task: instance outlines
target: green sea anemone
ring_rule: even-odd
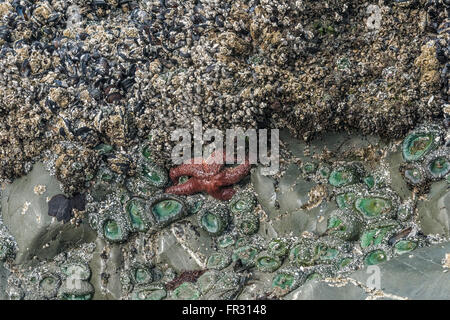
[[[404,140],[402,146],[402,152],[404,160],[409,162],[413,161],[417,161],[422,159],[431,151],[437,146],[437,138],[439,135],[437,131],[431,130],[420,129],[409,134]]]
[[[395,220],[386,220],[367,225],[361,235],[360,240],[360,245],[363,249],[379,245],[383,243],[387,243],[389,239],[395,232],[399,230],[400,226]]]
[[[392,204],[390,199],[388,199],[381,197],[374,196],[370,197],[365,197],[357,198],[354,205],[356,210],[361,213],[364,217],[369,219],[376,218],[383,216],[388,216],[393,210]]]
[[[241,192],[236,194],[235,194],[231,200],[230,199],[229,208],[230,212],[234,214],[242,214],[254,212],[253,211],[256,205],[256,198],[253,193],[249,192]]]
[[[280,268],[282,262],[278,256],[272,254],[268,251],[262,251],[256,258],[256,263],[255,263],[258,270],[262,272],[273,272]]]
[[[210,269],[217,270],[221,270],[227,267],[231,262],[231,256],[229,253],[223,252],[217,252],[209,256],[209,257],[207,261],[207,268]]]
[[[356,165],[348,165],[350,166],[339,167],[333,170],[330,175],[328,180],[329,184],[333,186],[338,188],[346,186],[357,183],[358,182],[361,171]]]
[[[125,211],[128,216],[130,220],[131,225],[134,230],[143,232],[147,231],[149,227],[149,223],[146,216],[146,205],[145,200],[138,198],[133,198],[125,204]]]
[[[208,233],[213,236],[218,236],[222,234],[227,227],[230,219],[228,211],[225,206],[208,206],[199,211],[198,217],[199,225]]]
[[[388,256],[386,252],[385,251],[381,249],[377,249],[368,253],[364,258],[364,261],[366,265],[375,265],[384,262],[388,260]]]
[[[134,300],[161,300],[165,298],[166,298],[167,294],[166,290],[161,286],[157,285],[143,285],[139,286],[136,286],[131,294],[131,299]]]
[[[174,299],[181,300],[196,300],[200,298],[201,293],[195,284],[190,282],[184,282],[175,289],[173,290],[172,295]]]
[[[416,241],[408,240],[398,240],[394,245],[394,249],[395,253],[399,254],[403,254],[411,251],[417,248],[418,244]]]
[[[168,176],[167,171],[163,168],[155,164],[151,163],[144,162],[140,164],[139,171],[139,175],[140,179],[148,185],[148,186],[158,188],[162,188],[167,185],[168,181]]]
[[[327,234],[331,236],[336,237],[343,240],[353,240],[359,237],[360,232],[362,227],[362,222],[353,214],[347,214],[340,210],[337,210],[332,213],[328,220],[327,229]]]
[[[425,169],[430,179],[434,180],[438,180],[444,178],[450,171],[450,154],[448,150],[443,149],[433,153],[428,156],[427,155]]]
[[[153,197],[148,201],[147,206],[146,212],[148,213],[148,217],[153,223],[156,229],[160,229],[165,227],[177,220],[178,220],[186,216],[187,214],[186,206],[183,200],[179,197],[174,195],[164,194],[160,194],[160,195]]]

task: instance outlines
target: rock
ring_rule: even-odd
[[[268,176],[264,176],[261,172],[261,167],[259,167],[251,170],[251,181],[257,196],[258,202],[269,216],[275,216],[278,210],[275,205],[276,201],[275,181],[272,177]]]
[[[418,203],[417,208],[419,216],[419,220],[422,231],[426,234],[439,234],[445,236],[450,236],[450,190],[446,181],[442,181],[432,185],[427,200],[421,201]]]
[[[281,213],[290,213],[297,210],[300,210],[302,206],[307,203],[309,198],[308,193],[315,184],[316,183],[305,181],[301,178],[302,173],[300,168],[296,165],[290,165],[287,169],[283,176],[280,180],[279,185],[279,190],[277,193],[277,197],[280,207]]]
[[[196,270],[203,269],[206,259],[201,256],[196,252],[186,246],[181,244],[173,233],[170,229],[164,229],[159,236],[157,258],[157,263],[168,263],[172,268],[178,272]]]
[[[308,282],[302,286],[286,296],[285,298],[291,300],[362,300],[368,297],[368,294],[360,287],[350,282],[349,282],[343,286],[339,285],[339,286],[329,284],[323,281],[317,281],[313,280]]]
[[[45,170],[42,163],[36,163],[30,173],[21,178],[17,179],[6,187],[2,193],[1,202],[3,222],[18,244],[18,251],[16,257],[15,264],[30,262],[35,255],[38,259],[50,259],[59,253],[71,246],[93,241],[96,237],[95,233],[85,222],[77,227],[69,223],[57,222],[55,218],[48,215],[49,208],[47,200],[57,194],[61,194],[60,183]]]
[[[411,299],[422,299],[426,300],[431,299],[450,299],[450,277],[443,265],[443,261],[447,254],[450,254],[450,243],[446,243],[424,248],[418,249],[409,254],[404,254],[384,263],[377,265],[379,267],[380,283],[381,289],[387,296]],[[366,284],[369,276],[374,274],[364,269],[362,269],[349,276],[362,284]]]
[[[270,177],[263,176],[260,171],[260,168],[253,169],[251,178],[257,197],[258,201],[272,220],[270,224],[262,224],[261,230],[270,232],[274,236],[278,236],[291,233],[299,237],[303,231],[316,232],[320,234],[324,232],[326,228],[326,222],[330,213],[337,208],[335,202],[328,202],[324,201],[319,205],[309,210],[300,208],[309,202],[309,191],[317,185],[313,182],[304,180],[300,168],[296,165],[290,165],[284,174],[280,179],[278,186],[278,191],[275,190],[275,180]],[[260,233],[264,236],[264,232]]]
[[[123,261],[119,245],[106,243],[105,239],[97,238],[95,251],[89,265],[92,271],[92,276],[90,280],[95,289],[93,300],[115,300],[120,299],[121,294],[120,271]]]

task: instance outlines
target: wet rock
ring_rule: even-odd
[[[167,263],[174,268],[177,272],[184,271],[197,270],[202,268],[204,262],[198,259],[196,254],[189,248],[185,246],[180,244],[175,235],[169,230],[164,230],[160,236],[158,243],[157,262],[160,263]]]
[[[278,211],[275,205],[276,203],[275,181],[272,177],[268,176],[264,176],[261,172],[261,168],[260,167],[251,170],[251,181],[258,199],[258,201],[264,209],[269,215],[274,215]]]
[[[419,216],[419,220],[422,230],[426,234],[438,234],[446,236],[450,236],[450,190],[446,181],[442,181],[432,185],[432,186],[426,200],[419,202],[417,208]]]
[[[120,272],[121,266],[123,262],[120,248],[117,244],[110,245],[103,239],[97,237],[95,251],[89,265],[92,271],[91,283],[94,287],[94,300],[109,300],[113,299],[116,300],[120,298],[121,294]]]
[[[281,213],[287,213],[295,211],[301,209],[303,205],[307,204],[308,198],[308,193],[310,189],[314,186],[314,183],[305,181],[301,177],[301,169],[296,165],[290,165],[287,169],[283,176],[280,180],[279,185],[279,190],[277,193],[277,198],[280,205],[280,209]]]
[[[354,284],[350,283],[344,285],[335,286],[337,285],[332,285],[323,281],[310,281],[298,289],[289,294],[285,299],[300,300],[363,300],[367,298],[368,294],[360,287]]]
[[[93,231],[87,224],[82,223],[77,227],[71,224],[65,224],[56,221],[57,219],[48,215],[49,207],[47,200],[57,194],[61,194],[60,183],[46,171],[41,163],[37,163],[29,174],[21,178],[6,186],[1,198],[3,222],[17,242],[19,248],[16,257],[16,263],[21,263],[30,262],[35,255],[38,259],[50,259],[60,252],[75,244],[79,244],[92,241],[96,237]]]
[[[450,285],[450,278],[443,265],[443,261],[450,252],[450,243],[446,243],[436,245],[431,247],[418,249],[409,254],[399,256],[387,262],[378,265],[379,267],[380,282],[381,290],[388,296],[400,298],[417,299],[450,299],[450,292],[448,289]],[[366,284],[369,276],[374,274],[366,269],[362,269],[349,276],[362,284]]]

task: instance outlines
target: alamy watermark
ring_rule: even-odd
[[[172,161],[175,165],[191,163],[200,164],[204,162],[219,164],[239,164],[244,163],[247,159],[250,164],[259,164],[263,165],[261,172],[264,175],[273,175],[277,173],[279,169],[279,129],[247,129],[245,132],[243,128],[229,129],[225,130],[225,138],[223,131],[218,129],[209,129],[203,130],[203,126],[200,118],[194,118],[193,125],[193,135],[189,129],[176,129],[171,134],[171,140],[178,142],[172,150],[171,157]],[[270,153],[268,147],[269,141],[270,137]]]

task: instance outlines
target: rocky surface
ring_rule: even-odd
[[[418,205],[418,211],[421,227],[424,233],[429,234],[440,234],[448,237],[450,234],[450,209],[450,195],[448,183],[442,181],[441,183],[433,185],[426,200],[422,202]]]
[[[15,262],[19,264],[30,263],[34,259],[50,259],[59,253],[69,248],[95,239],[95,233],[84,223],[78,226],[74,224],[59,222],[55,218],[48,215],[48,201],[53,196],[61,193],[60,184],[55,177],[50,176],[41,162],[34,165],[32,171],[25,177],[16,180],[2,191],[2,215],[4,224],[17,242],[18,246],[18,251]]]
[[[450,145],[448,93],[448,2],[440,0],[379,1],[376,5],[357,1],[203,1],[7,0],[0,3],[0,160],[1,202],[0,235],[0,299],[134,299],[414,299],[449,298],[443,288],[447,284],[449,221]],[[170,154],[175,142],[169,138],[176,128],[192,129],[195,123],[222,130],[233,127],[280,129],[280,171],[264,176],[260,163],[231,180],[219,174],[201,177],[216,164],[188,165],[185,176],[174,179]],[[367,284],[367,269],[381,269],[381,289],[373,290]],[[210,197],[218,184],[233,180],[227,197]],[[209,193],[192,194],[191,176],[200,179]],[[174,196],[166,191],[172,186],[183,191]]]

